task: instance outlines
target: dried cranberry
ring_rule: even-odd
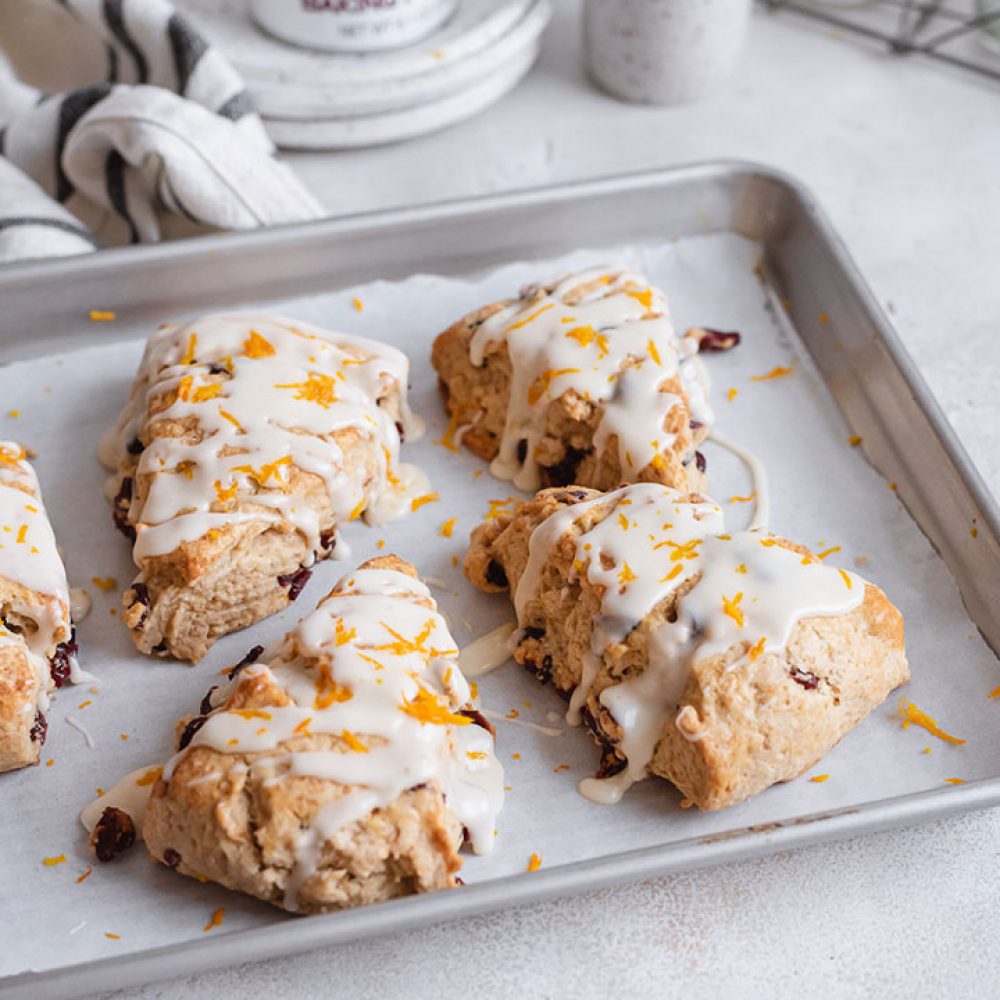
[[[702,328],[699,343],[699,352],[706,353],[715,353],[727,351],[739,345],[741,341],[741,333],[734,331],[723,331],[707,328]]]
[[[144,446],[139,437],[134,437],[128,444],[126,449],[129,454],[135,456],[140,454],[144,451]]]
[[[509,581],[503,566],[497,560],[490,560],[486,570],[485,578],[487,582],[497,587],[504,588],[509,585]]]
[[[517,445],[516,453],[518,462],[523,465],[526,460],[527,456],[528,443],[526,439],[520,439]]]
[[[300,594],[310,578],[312,574],[312,570],[305,568],[301,568],[291,574],[285,575],[279,575],[277,579],[280,586],[288,588],[288,598],[290,602],[295,601]]]
[[[545,628],[530,626],[524,629],[524,637],[528,639],[541,639],[545,634]]]
[[[118,492],[113,503],[113,520],[116,528],[130,540],[134,542],[136,537],[135,529],[128,521],[133,492],[133,482],[131,477],[125,477],[122,481]]]
[[[211,701],[213,693],[218,689],[218,685],[213,685],[206,694],[202,700],[199,709],[200,715],[208,715],[213,709],[212,701]]]
[[[589,453],[585,450],[577,449],[569,446],[565,451],[563,459],[557,464],[553,466],[545,467],[543,471],[548,484],[554,486],[566,486],[576,481],[579,466]]]
[[[151,648],[151,653],[155,655],[162,655],[168,652],[169,647],[167,641],[164,639]]]
[[[689,428],[692,430],[698,430],[704,426],[703,422],[693,419],[689,421]]]
[[[608,778],[618,774],[627,767],[627,760],[611,743],[602,743],[600,764],[595,776],[599,778]]]
[[[189,721],[182,733],[178,743],[177,751],[182,751],[188,746],[195,735],[207,721],[207,716],[199,715]]]
[[[29,734],[31,741],[39,743],[40,745],[44,744],[46,738],[48,725],[46,717],[40,711],[36,711],[34,722]]]
[[[400,421],[396,421],[395,425],[399,438],[400,442],[405,442],[405,429],[403,423]]]
[[[100,862],[110,862],[118,855],[129,849],[135,842],[135,827],[131,816],[123,810],[113,807],[108,807],[103,812],[91,835],[90,842]]]
[[[245,667],[257,661],[265,648],[261,645],[254,645],[248,652],[242,660],[229,671],[228,678],[231,680],[237,676]]]
[[[462,709],[457,713],[468,718],[475,724],[488,731],[494,738],[496,734],[495,728],[481,712],[475,709]]]
[[[323,532],[319,534],[320,549],[328,552],[332,550],[336,541],[336,529],[331,529],[330,531]]]
[[[230,376],[231,372],[223,365],[214,362],[209,365],[209,373],[213,375],[223,375]]]
[[[50,659],[50,673],[56,688],[61,688],[69,677],[72,669],[71,658],[77,654],[78,648],[76,641],[76,633],[74,628],[68,641],[58,645]]]
[[[172,868],[176,868],[180,864],[182,859],[180,854],[172,848],[167,848],[163,853],[163,862]]]
[[[707,462],[704,455],[699,451],[695,451],[695,462],[698,472],[705,473],[707,466]]]
[[[812,690],[817,688],[819,682],[819,678],[810,672],[801,670],[795,666],[788,671],[793,680],[808,690]]]

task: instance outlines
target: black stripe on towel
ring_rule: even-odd
[[[118,82],[118,77],[119,61],[117,49],[112,44],[106,44],[107,66],[107,79],[111,82]]]
[[[5,155],[5,147],[7,131],[6,127],[0,129],[0,156]]]
[[[66,140],[69,133],[83,115],[87,113],[93,106],[110,94],[112,88],[110,84],[102,84],[83,88],[70,92],[62,101],[59,111],[56,144],[54,150],[56,174],[56,199],[62,203],[73,193],[73,187],[62,167],[62,156]]]
[[[167,25],[167,34],[173,57],[177,80],[177,93],[184,95],[191,76],[201,58],[208,49],[208,45],[183,17],[175,13],[170,18]]]
[[[138,83],[146,83],[148,78],[148,66],[144,54],[130,35],[125,25],[123,13],[124,0],[104,0],[103,8],[105,21],[115,38],[130,55],[134,61]]]
[[[243,90],[235,94],[217,109],[217,114],[234,121],[238,120],[246,115],[254,112],[255,108],[252,99],[247,91]]]
[[[130,236],[130,242],[135,243],[139,242],[139,235],[137,229],[128,209],[125,180],[126,161],[117,150],[111,150],[108,154],[105,167],[107,193],[111,205],[118,215],[124,219],[129,226]]]
[[[20,226],[39,226],[48,227],[71,233],[96,247],[96,242],[93,236],[81,227],[76,226],[63,220],[44,217],[22,216],[0,218],[0,231]]]

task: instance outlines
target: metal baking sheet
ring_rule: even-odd
[[[434,444],[444,425],[426,358],[430,335],[464,309],[509,291],[524,275],[625,255],[668,290],[679,326],[697,322],[744,329],[744,346],[711,364],[720,429],[756,448],[776,468],[773,525],[808,544],[841,543],[844,559],[868,555],[863,572],[885,586],[907,615],[914,680],[907,695],[970,740],[953,749],[914,729],[901,734],[892,702],[880,709],[823,762],[832,779],[821,785],[793,781],[725,813],[681,812],[677,794],[663,781],[646,781],[613,810],[582,802],[573,787],[595,759],[587,736],[552,720],[563,704],[511,666],[481,682],[484,705],[502,715],[518,707],[520,719],[500,725],[500,750],[512,789],[493,858],[469,860],[464,889],[301,920],[220,888],[179,878],[134,854],[75,885],[88,857],[74,816],[96,786],[165,754],[174,717],[197,703],[219,666],[234,661],[252,642],[273,638],[311,606],[344,568],[329,564],[290,610],[225,641],[197,668],[141,660],[108,612],[115,599],[90,586],[96,610],[81,626],[85,665],[101,676],[99,696],[64,688],[56,702],[48,747],[57,765],[0,777],[6,870],[0,884],[0,995],[57,996],[130,984],[303,950],[666,872],[729,861],[1000,803],[1000,736],[991,736],[989,692],[1000,679],[992,653],[1000,641],[997,509],[837,238],[807,192],[783,175],[744,164],[714,164],[295,227],[6,268],[0,281],[0,412],[21,408],[20,422],[0,426],[39,448],[38,466],[74,584],[108,574],[129,578],[128,551],[109,526],[93,450],[97,433],[117,411],[147,332],[163,319],[231,305],[280,303],[281,310],[368,335],[392,334],[414,359],[414,403],[432,422],[428,438],[409,455],[427,466],[444,499],[387,530],[359,529],[349,537],[360,560],[380,536],[406,556],[415,548],[461,643],[507,617],[505,601],[474,596],[450,561],[491,498],[513,494],[469,455],[453,456]],[[713,450],[710,471],[718,497],[747,491],[739,466]],[[797,358],[796,377],[749,388],[747,375]],[[95,752],[64,721],[72,714],[96,736]],[[436,538],[437,524],[459,513],[454,539]],[[543,853],[543,869],[524,874],[529,848]],[[223,927],[203,933],[209,913],[225,906]],[[115,323],[89,323],[90,309],[114,310]],[[68,864],[45,870],[40,858],[62,851]],[[731,409],[722,397],[729,385],[742,387]],[[44,937],[47,954],[37,959],[30,941]],[[554,737],[521,724],[526,720],[560,733]],[[743,512],[733,504],[726,514],[737,524]]]

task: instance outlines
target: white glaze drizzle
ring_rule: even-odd
[[[103,795],[96,798],[86,805],[80,815],[80,821],[89,834],[93,831],[105,809],[111,807],[120,809],[129,815],[133,822],[137,839],[142,839],[142,825],[146,807],[157,777],[162,771],[162,767],[150,765],[135,770],[127,774]]]
[[[38,708],[44,712],[49,704],[49,693],[53,687],[49,661],[57,646],[71,638],[70,595],[65,570],[45,508],[38,480],[21,446],[11,441],[0,441],[0,577],[31,591],[33,596],[30,602],[12,602],[5,610],[10,617],[34,622],[36,629],[13,630],[0,626],[0,645],[17,645],[24,648],[38,680]],[[70,656],[71,680],[77,683],[82,673]]]
[[[259,711],[214,711],[186,748],[169,762],[162,777],[169,782],[181,757],[200,745],[222,752],[267,752],[266,762],[277,767],[277,778],[307,774],[349,786],[349,792],[317,814],[297,845],[295,865],[286,890],[286,906],[295,909],[297,893],[312,874],[324,842],[348,824],[389,803],[411,787],[437,780],[452,811],[468,831],[474,852],[485,853],[493,847],[495,819],[503,803],[503,774],[488,731],[453,713],[471,701],[470,689],[457,664],[458,650],[424,583],[405,574],[387,569],[361,569],[345,576],[312,614],[213,697],[212,705],[224,705],[235,686],[248,678],[267,676],[285,690],[293,704]],[[347,742],[344,750],[289,751],[282,745],[307,729],[311,733],[333,733]]]
[[[696,358],[698,346],[694,338],[678,337],[669,316],[666,298],[644,278],[618,268],[591,270],[562,278],[547,295],[533,288],[522,291],[522,298],[489,317],[475,332],[469,345],[472,364],[482,367],[489,344],[505,342],[511,359],[510,397],[502,439],[490,471],[499,478],[513,481],[519,488],[534,491],[542,484],[533,448],[542,435],[548,403],[570,390],[603,406],[603,414],[594,436],[594,446],[599,453],[615,435],[623,479],[633,481],[640,471],[673,446],[676,436],[664,430],[665,416],[682,401],[678,396],[659,390],[665,380],[678,374],[688,396],[691,417],[709,426],[713,418]],[[572,305],[566,301],[591,282],[597,286]],[[523,461],[517,457],[522,440],[527,442]]]
[[[719,446],[735,455],[745,464],[751,475],[754,489],[754,514],[748,526],[748,530],[759,530],[767,527],[770,515],[769,481],[766,469],[762,461],[755,453],[720,434],[713,428],[708,438]]]
[[[602,607],[583,666],[583,678],[572,696],[568,720],[576,724],[608,647],[620,642],[677,587],[697,576],[695,584],[678,600],[676,621],[660,623],[648,640],[648,663],[643,671],[602,691],[599,699],[623,730],[621,749],[629,762],[625,770],[609,779],[585,779],[580,785],[581,794],[600,802],[616,802],[631,784],[644,777],[667,719],[680,706],[679,715],[691,706],[680,705],[691,667],[701,659],[723,653],[740,643],[745,651],[727,669],[737,669],[761,655],[784,648],[796,623],[806,617],[845,614],[859,605],[865,596],[863,579],[783,547],[765,532],[747,531],[725,535],[722,509],[712,501],[684,502],[684,494],[656,484],[636,484],[557,511],[535,529],[529,541],[529,560],[514,597],[519,623],[526,624],[526,608],[537,591],[543,568],[555,544],[590,507],[610,505],[610,512],[588,530],[575,535],[574,572],[602,589]]]
[[[371,340],[328,332],[306,323],[261,315],[217,314],[182,326],[168,325],[156,332],[148,343],[132,392],[114,431],[101,442],[99,457],[116,468],[125,463],[128,446],[150,420],[192,421],[202,431],[197,444],[164,436],[154,438],[138,457],[137,474],[157,473],[140,510],[135,500],[129,517],[137,532],[134,560],[173,552],[181,542],[192,541],[225,524],[254,519],[290,521],[315,552],[319,546],[318,514],[289,484],[290,465],[323,479],[339,526],[366,511],[373,520],[388,520],[408,509],[409,487],[426,488],[426,478],[398,461],[400,437],[393,414],[377,402],[397,390],[400,409],[398,417],[409,440],[419,437],[424,428],[405,403],[409,364],[403,352]],[[355,481],[344,470],[343,455],[332,435],[349,427],[378,442],[378,467],[368,483]],[[174,395],[170,406],[150,418],[147,411],[153,397]]]
[[[473,678],[485,675],[509,660],[512,655],[511,640],[516,630],[514,623],[507,623],[487,633],[463,648],[459,655],[459,664],[464,676]]]

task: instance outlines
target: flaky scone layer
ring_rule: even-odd
[[[459,440],[476,455],[492,462],[492,472],[526,489],[575,483],[606,490],[625,482],[651,481],[686,490],[703,486],[704,457],[695,449],[708,433],[711,417],[696,360],[698,340],[675,335],[665,297],[643,278],[620,270],[582,272],[545,286],[531,285],[517,298],[493,303],[463,317],[436,338],[431,356],[452,422],[445,442]]]
[[[398,460],[401,435],[420,433],[404,402],[408,362],[400,352],[370,340],[331,333],[304,323],[258,315],[220,314],[182,326],[165,326],[150,339],[128,402],[118,424],[104,444],[102,458],[114,467],[115,523],[132,541],[139,574],[123,598],[123,618],[141,652],[197,661],[218,637],[254,623],[294,601],[309,577],[311,563],[335,553],[340,527],[354,518],[387,519],[404,510],[407,473]]]
[[[574,701],[603,751],[599,775],[608,785],[590,784],[590,792],[607,794],[642,776],[627,756],[630,743],[647,758],[639,764],[676,785],[685,797],[707,811],[732,805],[780,781],[788,781],[812,766],[908,676],[902,616],[878,587],[819,562],[805,549],[768,533],[724,534],[719,509],[699,495],[659,497],[639,532],[641,498],[626,490],[604,496],[581,488],[545,490],[515,513],[486,522],[475,530],[465,564],[466,576],[481,589],[516,594],[520,630],[515,659]],[[657,575],[631,618],[629,592],[651,570]],[[787,637],[765,636],[759,623],[787,623]],[[691,529],[683,539],[672,534],[685,524]],[[772,584],[800,588],[800,597]],[[652,727],[647,739],[640,738],[643,724]]]
[[[502,772],[493,754],[491,734],[473,721],[480,716],[469,709],[469,690],[453,658],[458,654],[430,595],[410,565],[393,556],[371,560],[349,575],[281,642],[235,670],[228,685],[207,695],[199,715],[179,723],[179,751],[155,784],[142,824],[151,857],[190,876],[209,879],[299,913],[314,913],[455,886],[461,863],[458,851],[467,836],[480,852],[492,846],[494,817],[502,798]]]

